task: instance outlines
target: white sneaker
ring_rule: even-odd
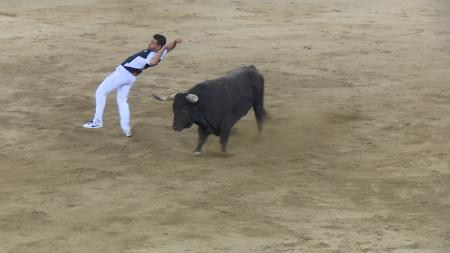
[[[127,129],[129,130],[124,130],[123,129],[122,134],[127,137],[132,137],[133,134],[132,133],[131,129]]]
[[[90,121],[89,121],[84,124],[83,125],[84,128],[91,129],[101,128],[103,127],[103,123],[101,122],[96,122],[92,120]]]

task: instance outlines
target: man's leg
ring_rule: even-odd
[[[131,82],[121,86],[117,89],[117,102],[120,119],[120,125],[125,135],[128,131],[129,132],[131,137],[130,124],[130,116],[129,105],[127,101],[128,99],[128,95],[132,86],[133,86],[133,81],[131,81]]]
[[[117,70],[109,75],[98,87],[96,91],[95,96],[96,101],[95,104],[96,106],[95,111],[95,115],[93,120],[84,124],[83,127],[86,128],[99,128],[103,126],[103,114],[106,103],[107,96],[110,92],[119,87],[123,84],[127,82],[123,75]]]
[[[94,122],[102,122],[104,109],[105,109],[107,96],[110,92],[119,87],[122,83],[122,81],[119,75],[115,72],[114,72],[105,79],[98,87],[95,94],[96,106],[95,111]]]

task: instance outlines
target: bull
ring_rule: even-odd
[[[264,108],[264,78],[255,67],[252,65],[240,67],[229,72],[225,76],[215,79],[202,82],[196,85],[185,93],[179,93],[167,96],[153,94],[153,97],[161,101],[173,101],[172,107],[174,116],[173,121],[173,129],[177,132],[190,127],[195,123],[198,127],[199,140],[192,155],[200,155],[203,146],[210,134],[213,134],[220,137],[220,141],[221,151],[226,153],[231,129],[252,107],[255,114],[258,130],[261,131],[267,114]]]

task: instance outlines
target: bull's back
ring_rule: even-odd
[[[220,78],[205,81],[193,87],[189,92],[198,95],[203,104],[206,115],[212,122],[223,123],[224,120],[230,120],[231,125],[233,125],[241,118],[245,116],[258,98],[258,94],[261,89],[263,89],[263,81],[261,74],[252,66],[247,67],[241,67],[231,71],[224,76]]]
[[[239,103],[244,99],[253,99],[255,91],[256,90],[263,88],[263,77],[254,66],[247,66],[238,68],[229,72],[225,76],[212,80],[208,80],[196,85],[189,91],[200,96],[204,93],[204,97],[221,100],[226,100],[232,104]]]

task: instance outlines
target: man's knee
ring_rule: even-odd
[[[120,97],[118,96],[116,100],[118,105],[120,106],[122,105],[126,105],[128,104],[127,99],[128,101],[127,97]]]
[[[99,86],[96,90],[96,91],[95,93],[96,97],[101,96],[107,96],[107,92],[101,87]]]

